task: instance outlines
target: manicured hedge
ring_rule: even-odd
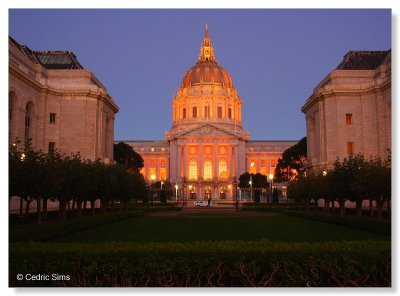
[[[341,242],[299,243],[259,241],[255,242],[233,241],[214,242],[168,243],[109,243],[97,244],[15,243],[10,245],[10,272],[9,283],[11,287],[30,286],[81,286],[85,287],[96,286],[117,286],[192,287],[220,286],[229,287],[296,287],[315,286],[324,287],[363,286],[386,287],[391,286],[391,256],[390,241],[363,241]],[[70,280],[58,281],[17,281],[17,274],[27,274],[68,275]]]
[[[283,211],[283,214],[296,217],[322,222],[363,230],[386,235],[391,235],[391,222],[387,220],[375,220],[370,218],[347,216],[342,217],[334,214],[326,213],[317,213],[309,212],[309,213],[297,211]]]
[[[10,227],[10,241],[13,242],[23,241],[28,242],[30,241],[35,242],[43,242],[70,234],[82,231],[115,222],[143,215],[144,212],[140,210],[136,210],[137,211],[108,213],[104,214],[98,214],[94,216],[85,216],[79,219],[75,218],[62,222],[58,221],[58,222],[47,223],[39,225],[35,224],[14,227]]]

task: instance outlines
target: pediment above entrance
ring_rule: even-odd
[[[172,132],[168,132],[166,135],[169,140],[178,138],[197,137],[212,137],[210,138],[218,137],[222,137],[237,138],[245,140],[249,140],[250,136],[248,132],[243,130],[233,131],[224,128],[216,125],[206,123],[208,124],[204,124],[182,131]]]

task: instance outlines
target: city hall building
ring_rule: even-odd
[[[157,141],[124,141],[144,158],[144,166],[141,172],[149,182],[167,180],[181,188],[186,187],[185,195],[192,199],[212,198],[214,200],[223,199],[228,200],[233,198],[232,185],[235,179],[245,172],[260,173],[268,177],[274,173],[278,160],[286,149],[297,143],[297,141],[251,141],[249,131],[244,130],[242,124],[242,100],[234,86],[231,76],[223,67],[218,64],[210,39],[207,26],[197,63],[184,74],[181,84],[172,101],[172,128],[165,133],[165,139]]]

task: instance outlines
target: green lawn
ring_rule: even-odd
[[[326,241],[379,240],[391,239],[390,237],[369,232],[293,217],[278,214],[260,215],[247,215],[231,213],[213,213],[201,212],[189,214],[182,213],[170,216],[144,216],[136,217],[61,237],[51,241],[58,242],[77,242],[94,243],[118,241],[135,242],[177,242],[231,240],[238,240],[251,241],[264,239],[275,241],[309,242]]]

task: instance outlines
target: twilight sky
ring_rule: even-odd
[[[177,90],[186,71],[196,63],[204,35],[205,23],[208,22],[210,36],[218,63],[230,73],[243,103],[242,116],[244,128],[250,131],[252,140],[298,140],[306,135],[304,114],[299,110],[316,86],[339,63],[348,50],[387,50],[391,48],[391,13],[390,9],[326,10],[236,9],[212,10],[198,9],[194,10],[176,9],[151,10],[135,9],[98,9],[76,10],[68,9],[50,10],[36,9],[22,10],[10,9],[9,14],[9,34],[20,43],[27,45],[33,50],[72,50],[82,65],[93,72],[105,86],[120,108],[115,124],[115,140],[149,140],[164,139],[164,132],[170,129],[172,117],[172,96]]]

